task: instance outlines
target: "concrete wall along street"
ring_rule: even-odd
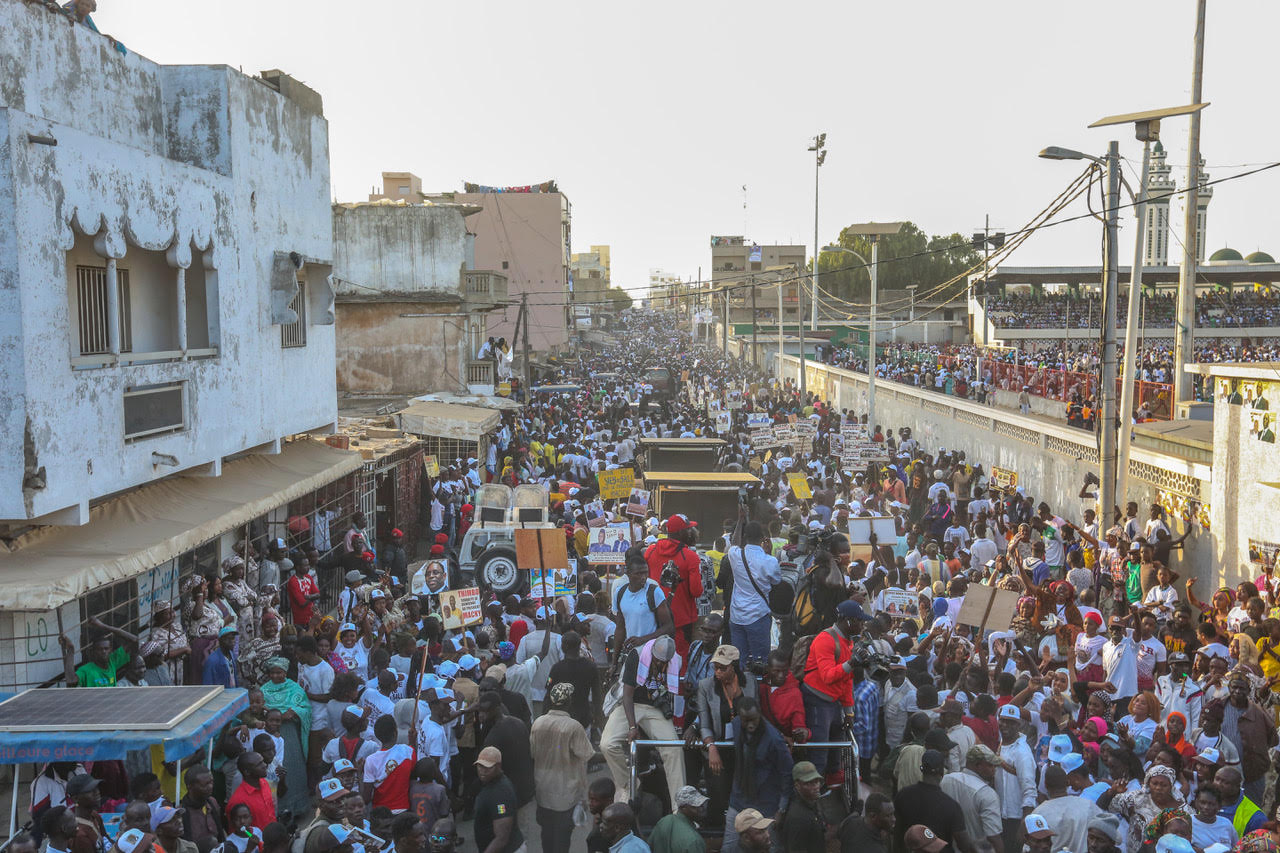
[[[889,381],[877,380],[875,421],[889,431],[908,426],[927,449],[936,452],[940,447],[964,451],[967,459],[983,464],[988,474],[992,465],[1015,471],[1026,493],[1048,503],[1056,513],[1079,523],[1084,508],[1094,508],[1096,502],[1078,497],[1087,472],[1098,472],[1098,452],[1091,434],[1041,419]],[[1144,522],[1150,505],[1160,499],[1162,491],[1171,491],[1205,502],[1210,502],[1212,466],[1205,464],[1135,446],[1132,450],[1127,500],[1137,501]],[[1202,579],[1197,589],[1204,596],[1220,583],[1239,582],[1244,573],[1232,557],[1224,560],[1218,536],[1199,529],[1186,540],[1184,553],[1176,565],[1184,579],[1190,575]],[[841,408],[858,414],[866,411],[867,377],[860,374],[811,361],[806,363],[806,386]],[[783,376],[798,382],[799,359],[794,356],[783,356]],[[1186,527],[1176,518],[1171,527],[1176,538]],[[1220,508],[1211,504],[1216,517]]]
[[[0,0],[0,368],[7,383],[0,400],[0,519],[25,520],[71,509],[73,524],[86,521],[89,501],[203,464],[217,474],[222,457],[335,423],[333,299],[328,280],[332,241],[327,123],[319,111],[319,96],[287,77],[250,78],[225,66],[162,66],[132,52],[122,56],[105,38],[37,5]],[[181,424],[150,436],[126,440],[125,398],[130,391],[168,385],[181,386]],[[111,324],[86,309],[85,275],[105,278],[111,266],[128,274],[129,299],[121,298],[120,333],[114,352],[108,341]],[[301,316],[303,345],[285,345],[281,328]],[[158,467],[153,452],[178,460]],[[57,139],[56,146],[31,141],[33,136]]]

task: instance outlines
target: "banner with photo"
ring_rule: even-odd
[[[593,529],[590,533],[590,540],[586,556],[587,562],[594,565],[605,564],[624,564],[626,551],[631,547],[631,523],[613,524]]]

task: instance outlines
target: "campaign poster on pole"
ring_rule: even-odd
[[[434,455],[424,455],[424,467],[426,472],[429,477],[435,478],[439,476],[440,471],[437,457]]]
[[[440,604],[443,628],[455,630],[480,622],[483,616],[481,604],[480,591],[476,586],[454,591],[447,591],[440,596]]]
[[[535,598],[551,599],[562,596],[577,594],[577,577],[570,568],[556,568],[554,569],[535,569],[530,571],[530,595]]]
[[[604,564],[624,564],[626,551],[631,547],[631,523],[614,524],[592,530],[590,534],[590,542],[586,556],[588,563],[595,565]]]
[[[731,428],[731,413],[727,412],[717,412],[715,415],[715,429],[717,433],[722,435],[728,433]]]
[[[1001,490],[1007,490],[1016,488],[1018,484],[1018,477],[1017,473],[1011,470],[998,467],[992,467],[991,472],[990,479],[992,487]]]
[[[772,426],[772,418],[767,412],[751,412],[746,415],[746,422],[749,429],[753,429]]]
[[[637,488],[632,488],[629,494],[625,511],[627,515],[643,518],[647,513],[650,500],[650,491]]]

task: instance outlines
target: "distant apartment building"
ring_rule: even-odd
[[[337,329],[336,353],[338,392],[346,395],[411,396],[440,391],[486,394],[494,392],[493,360],[475,358],[487,334],[488,312],[507,308],[507,277],[498,271],[472,269],[474,235],[469,233],[464,219],[481,211],[477,206],[425,199],[418,176],[405,172],[383,172],[383,193],[374,193],[375,201],[333,205],[334,280]]]
[[[32,685],[62,673],[57,634],[61,625],[78,647],[89,614],[144,636],[156,600],[178,602],[181,579],[219,566],[237,537],[293,536],[323,506],[336,531],[358,501],[353,492],[361,455],[329,448],[304,434],[333,431],[336,419],[328,129],[319,95],[280,71],[250,77],[224,65],[166,66],[112,49],[110,41],[46,5],[0,2],[0,236],[0,372],[6,383],[0,398],[0,529],[8,545],[0,554],[0,639],[0,691]]]
[[[611,286],[610,271],[610,247],[606,245],[593,245],[590,252],[576,253],[571,256],[570,275],[572,286],[572,302],[576,324],[590,326],[593,317],[607,312],[607,295]]]
[[[753,282],[759,285],[782,281],[782,318],[784,322],[794,322],[801,314],[801,295],[804,283],[797,278],[805,271],[806,247],[802,245],[762,245],[749,242],[742,236],[714,236],[710,238],[711,258],[711,286],[714,290],[729,285],[728,298],[729,321],[733,323],[752,322],[752,288],[748,286]],[[778,287],[762,288],[756,294],[757,309],[761,320],[777,321],[778,307]],[[722,296],[716,295],[716,318],[722,317]]]

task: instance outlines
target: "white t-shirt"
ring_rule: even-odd
[[[369,709],[364,737],[376,743],[377,739],[373,732],[373,727],[377,719],[384,715],[394,714],[394,700],[379,691],[372,683],[362,693],[359,700],[360,706]]]
[[[365,646],[363,638],[357,637],[356,641],[352,647],[348,648],[341,643],[336,646],[335,651],[351,673],[363,683],[367,679],[369,649]]]
[[[1196,813],[1192,813],[1192,842],[1194,847],[1199,850],[1204,849],[1215,843],[1221,843],[1233,848],[1237,844],[1239,839],[1231,820],[1220,815],[1215,816],[1214,822],[1208,823],[1201,821]]]
[[[366,757],[364,765],[363,781],[376,787],[380,786],[399,765],[407,761],[413,761],[413,749],[405,744],[396,744],[389,749],[376,751]],[[441,770],[447,772],[447,761],[441,764]]]
[[[1111,695],[1112,700],[1134,696],[1138,692],[1137,679],[1137,668],[1138,650],[1137,645],[1130,636],[1125,636],[1119,644],[1106,641],[1102,647],[1103,664],[1107,679],[1117,688]]]
[[[975,538],[970,547],[971,559],[969,564],[973,567],[981,567],[998,556],[1000,552],[995,542],[988,538]]]
[[[311,666],[299,663],[298,668],[298,683],[307,694],[328,694],[332,687],[335,675],[332,665],[321,659],[317,664]],[[328,701],[311,701],[312,720],[323,722],[328,720]]]

